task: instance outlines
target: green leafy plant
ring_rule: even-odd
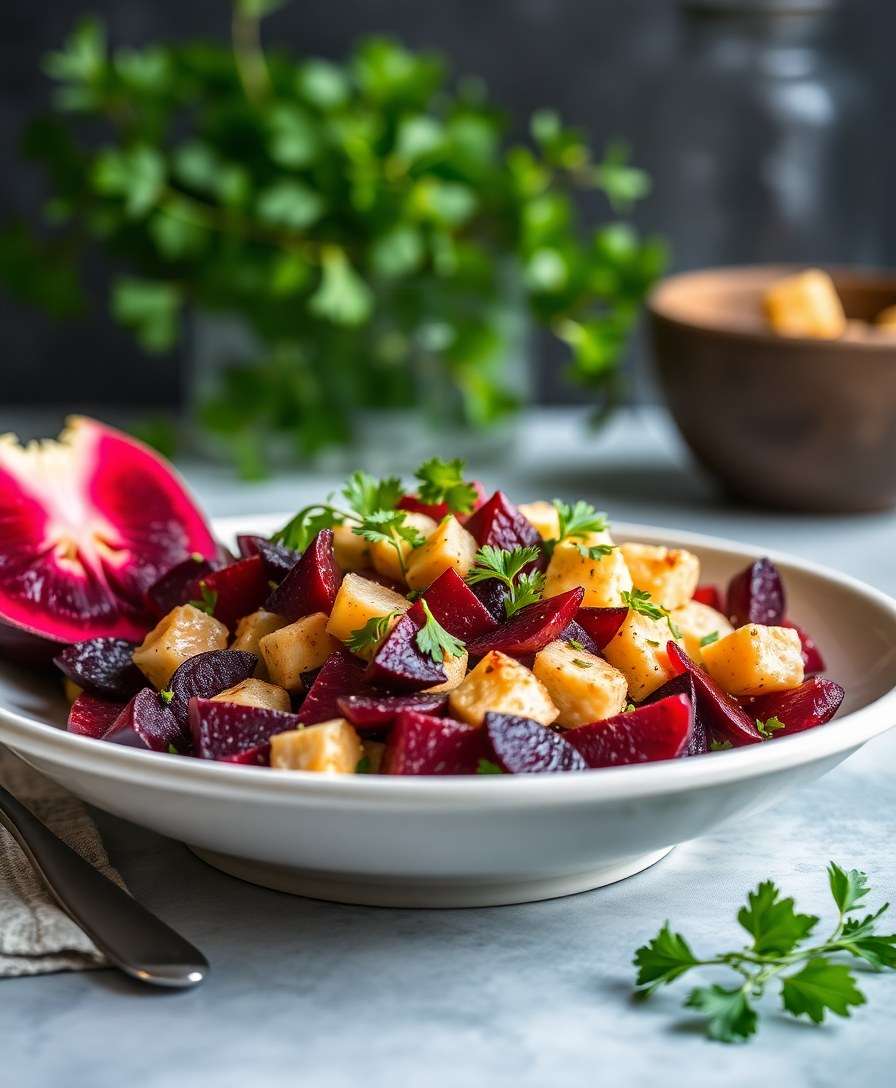
[[[421,599],[420,603],[425,616],[424,626],[416,633],[416,643],[421,653],[428,655],[437,663],[442,664],[446,657],[453,658],[459,657],[465,653],[465,643],[449,633],[434,617],[425,599]]]
[[[783,1009],[795,1017],[805,1016],[817,1024],[829,1013],[848,1018],[851,1009],[866,1003],[847,958],[858,960],[875,971],[896,970],[896,934],[877,934],[876,924],[888,908],[888,904],[861,918],[854,913],[864,908],[870,890],[866,875],[858,870],[845,870],[832,861],[828,869],[829,886],[838,911],[837,923],[828,938],[813,946],[807,943],[820,918],[796,912],[793,898],[784,898],[771,880],[760,884],[737,914],[737,920],[752,940],[742,949],[703,959],[694,953],[684,937],[672,931],[666,922],[652,941],[636,950],[634,962],[638,969],[636,997],[645,998],[698,967],[721,967],[733,970],[739,977],[736,986],[724,987],[717,984],[695,988],[685,1000],[685,1006],[704,1014],[709,1038],[728,1043],[746,1040],[757,1032],[758,1012],[754,1001],[763,997],[768,986],[778,981]]]
[[[524,568],[539,558],[540,550],[537,546],[517,547],[509,550],[497,548],[491,545],[484,545],[477,552],[472,566],[466,577],[467,583],[471,585],[490,580],[496,580],[502,583],[508,591],[504,601],[505,612],[508,619],[525,607],[540,600],[545,584],[545,575],[538,570],[526,572]]]
[[[619,216],[648,191],[648,180],[616,145],[597,162],[583,136],[546,110],[533,116],[529,145],[508,141],[506,123],[475,80],[450,80],[442,59],[382,38],[363,40],[342,64],[261,49],[259,21],[279,0],[239,0],[234,10],[232,47],[199,41],[111,49],[101,23],[86,19],[44,66],[56,86],[54,111],[29,125],[23,150],[46,170],[51,189],[43,234],[16,223],[0,236],[0,276],[17,296],[62,316],[79,308],[79,262],[92,245],[103,249],[121,272],[111,291],[110,310],[148,352],[167,351],[183,337],[186,313],[227,315],[249,328],[253,347],[230,361],[200,411],[200,421],[226,443],[245,475],[263,473],[270,444],[286,438],[298,457],[347,440],[355,409],[419,405],[424,372],[444,378],[468,424],[485,427],[513,409],[520,399],[504,373],[507,294],[570,347],[573,374],[606,407],[620,392],[619,358],[645,291],[663,265],[662,245],[641,239]],[[575,189],[598,190],[609,203],[611,222],[587,231],[576,210]],[[170,445],[172,432],[154,420],[150,434]],[[449,485],[433,479],[433,493]]]

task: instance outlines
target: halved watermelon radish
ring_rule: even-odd
[[[159,576],[194,552],[210,560],[216,556],[216,544],[204,518],[169,465],[147,447],[118,431],[87,417],[70,417],[60,439],[33,442],[22,448],[14,435],[0,435],[0,648],[19,656],[38,657],[60,643],[71,643],[102,636],[140,640],[152,622],[145,613],[144,592]]]

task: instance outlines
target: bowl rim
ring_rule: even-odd
[[[819,268],[837,278],[854,280],[859,284],[869,280],[887,281],[896,296],[896,272],[873,266],[852,266],[829,264],[783,263],[711,266],[674,273],[661,279],[650,290],[645,301],[645,309],[652,321],[666,323],[692,332],[751,343],[784,351],[811,349],[823,353],[854,351],[877,356],[892,356],[896,351],[896,338],[888,341],[831,339],[800,336],[783,336],[769,329],[736,328],[722,324],[714,325],[692,321],[672,313],[660,303],[660,295],[670,285],[675,285],[710,274],[728,277],[741,273],[765,271],[783,276],[790,275],[812,268]]]
[[[116,745],[77,735],[0,705],[0,740],[22,756],[62,763],[80,771],[146,785],[148,772],[158,774],[158,788],[288,804],[345,802],[371,806],[410,806],[448,810],[476,805],[495,808],[592,804],[710,788],[847,754],[896,724],[896,684],[874,701],[823,726],[764,744],[684,759],[630,765],[556,775],[458,776],[401,777],[353,775],[329,776],[299,770],[280,775],[266,768],[184,758],[159,760],[159,754]],[[752,560],[766,554],[772,561],[842,587],[889,615],[896,637],[896,600],[863,582],[822,565],[776,550],[760,549],[721,537],[620,521],[613,528],[621,536],[727,553],[733,560]],[[226,539],[249,525],[256,532],[282,524],[289,515],[246,515],[213,520],[215,531]]]

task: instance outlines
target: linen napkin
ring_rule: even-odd
[[[106,965],[105,959],[85,933],[57,906],[44,884],[9,833],[0,826],[0,978],[99,968]],[[30,767],[4,747],[0,746],[0,782],[67,844],[109,878],[124,886],[120,876],[111,866],[97,829],[83,804],[70,793]]]

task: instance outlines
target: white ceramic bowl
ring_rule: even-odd
[[[863,584],[812,564],[772,553],[786,580],[790,615],[814,633],[826,657],[829,675],[844,685],[848,693],[839,717],[824,727],[754,747],[674,761],[558,775],[406,778],[367,776],[329,777],[162,756],[68,734],[61,726],[66,712],[58,683],[51,677],[0,663],[0,740],[91,804],[185,842],[203,859],[238,877],[285,891],[344,902],[396,906],[487,906],[543,899],[595,888],[640,871],[663,857],[674,845],[714,830],[722,821],[741,820],[775,801],[782,793],[817,778],[896,722],[896,602]],[[761,553],[752,549],[710,537],[617,523],[615,537],[687,547],[700,555],[704,581],[723,581]],[[224,540],[239,530],[268,532],[285,518],[224,519],[216,525]]]

